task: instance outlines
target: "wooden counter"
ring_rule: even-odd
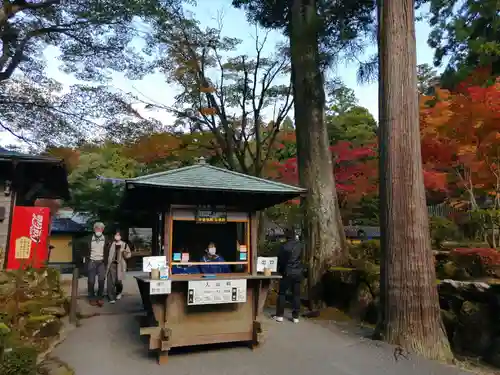
[[[148,325],[140,329],[140,335],[150,335],[149,346],[150,350],[159,350],[159,362],[165,364],[170,348],[188,346],[229,342],[248,342],[252,348],[262,342],[265,332],[261,319],[271,280],[281,278],[279,275],[266,276],[262,275],[238,274],[219,274],[212,278],[204,278],[200,275],[171,275],[171,294],[150,295],[150,281],[149,276],[140,276],[136,277],[141,296],[148,318]],[[246,301],[237,303],[226,303],[195,305],[188,305],[188,287],[189,281],[215,281],[242,280],[246,280]]]

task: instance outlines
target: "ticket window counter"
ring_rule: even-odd
[[[200,222],[190,215],[179,213],[173,215],[171,222],[171,244],[168,256],[171,264],[172,275],[191,274],[250,274],[250,228],[248,215],[239,213],[237,218],[228,215],[228,219],[221,222]]]

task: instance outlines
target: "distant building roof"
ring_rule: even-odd
[[[31,155],[15,151],[13,151],[0,147],[0,159],[9,160],[20,159],[28,161],[28,160],[33,161],[40,161],[58,163],[62,163],[62,160],[54,157],[37,155]]]
[[[58,233],[78,233],[85,232],[87,227],[72,220],[73,219],[56,217],[52,221],[51,232]]]

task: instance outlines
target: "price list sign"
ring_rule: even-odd
[[[151,280],[150,283],[150,295],[159,295],[170,294],[171,292],[171,280]]]
[[[196,213],[196,223],[210,223],[221,224],[227,222],[227,212],[225,207],[215,206],[198,206]]]
[[[243,279],[238,279],[234,280],[212,280],[188,281],[188,305],[206,305],[217,304],[238,303],[242,303],[246,302],[247,288],[247,280]]]

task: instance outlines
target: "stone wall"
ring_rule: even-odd
[[[495,366],[500,367],[500,285],[490,285],[480,282],[466,281],[444,280],[439,283],[438,288],[443,321],[453,350],[456,354],[480,358]],[[377,322],[378,310],[379,287],[378,274],[371,274],[365,270],[338,269],[331,271],[324,276],[325,292],[325,301],[330,306],[334,306],[348,313],[351,318],[373,324]]]

